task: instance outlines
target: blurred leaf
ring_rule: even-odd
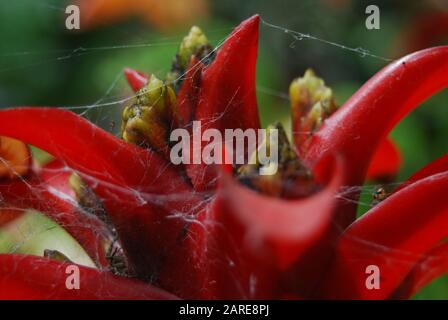
[[[65,230],[55,223],[38,212],[32,210],[28,210],[20,217],[14,221],[4,226],[0,230],[0,253],[15,253],[42,256],[45,249],[57,250],[63,253],[70,258],[70,260],[83,265],[94,267],[94,264],[82,248]]]

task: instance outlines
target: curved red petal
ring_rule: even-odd
[[[375,152],[373,156],[366,175],[368,180],[380,180],[389,181],[395,177],[398,172],[402,161],[400,152],[394,142],[389,138],[381,141]]]
[[[143,73],[142,73],[130,68],[126,68],[125,70],[124,68],[124,73],[129,84],[135,93],[141,89],[147,84],[148,80],[148,76]]]
[[[96,179],[115,184],[133,186],[149,185],[154,176],[148,177],[149,172],[158,172],[160,168],[166,167],[166,162],[156,155],[149,151],[127,143],[91,123],[77,114],[58,108],[34,107],[25,107],[21,108],[0,110],[0,134],[15,138],[43,149],[62,161],[72,168],[80,171]],[[163,184],[156,186],[162,188]],[[171,170],[166,170],[168,175]]]
[[[433,161],[418,171],[409,178],[398,187],[394,192],[397,192],[407,186],[413,183],[430,176],[440,173],[448,171],[448,154],[447,154]]]
[[[239,128],[243,129],[260,127],[256,98],[255,83],[256,64],[258,45],[259,16],[256,15],[242,22],[232,33],[218,51],[215,59],[210,66],[204,69],[198,105],[194,119],[202,121],[204,126],[221,130]]]
[[[72,299],[84,299],[88,300],[103,299],[109,300],[116,299],[177,299],[174,296],[148,284],[126,278],[115,276],[108,272],[103,272],[93,269],[77,265],[72,265],[40,257],[16,255],[8,255],[0,254],[0,299],[61,299],[65,300]],[[67,279],[70,275],[76,275],[72,269],[66,269],[70,266],[79,268],[79,289],[68,289],[66,285]]]
[[[397,299],[409,299],[415,294],[431,282],[448,271],[448,243],[444,242],[436,246],[426,253],[409,274],[397,290],[393,293],[392,298]]]
[[[220,299],[251,298],[278,298],[279,291],[285,284],[294,291],[296,283],[287,283],[288,275],[294,272],[297,263],[308,264],[309,269],[315,262],[301,259],[308,249],[318,242],[323,234],[327,231],[332,219],[332,210],[336,200],[335,196],[342,180],[342,170],[336,170],[330,182],[324,189],[312,196],[301,200],[284,200],[259,194],[236,182],[231,176],[224,174],[221,178],[217,193],[208,206],[192,221],[184,240],[184,245],[190,253],[186,264],[179,266],[180,261],[170,269],[173,285],[177,285],[176,293],[183,297],[192,298],[216,298]],[[301,279],[300,281],[313,281],[316,279]],[[181,281],[187,277],[189,281]]]
[[[183,119],[182,123],[187,124],[192,120],[201,121],[201,135],[204,130],[211,128],[219,129],[223,134],[225,130],[239,128],[244,130],[250,128],[259,128],[260,124],[256,99],[255,82],[256,63],[258,47],[259,16],[253,16],[245,21],[233,31],[218,51],[216,57],[210,66],[204,68],[201,62],[196,59],[191,59],[188,71],[190,75],[186,77],[179,93],[179,111]],[[200,192],[215,189],[217,178],[216,171],[203,164],[192,164],[187,166],[187,173],[191,180],[195,189]]]
[[[305,158],[313,164],[326,154],[331,153],[338,153],[344,156],[351,170],[347,183],[351,185],[358,185],[362,183],[368,166],[376,148],[389,131],[407,114],[423,101],[448,85],[448,45],[424,50],[407,56],[391,64],[379,72],[360,89],[333,115],[327,120],[318,132],[314,135],[311,147]]]
[[[78,115],[61,109],[51,108],[18,108],[0,111],[0,135],[11,136],[36,146],[52,154],[62,162],[79,173],[102,200],[107,211],[117,229],[126,252],[136,272],[140,275],[149,277],[160,268],[166,254],[175,243],[184,227],[185,223],[181,218],[184,213],[194,209],[201,199],[192,189],[184,177],[170,164],[153,152],[125,142],[97,127]],[[168,219],[173,215],[179,215],[179,219]]]
[[[324,283],[326,287],[325,296],[333,298],[369,298],[379,299],[389,297],[394,290],[398,288],[408,273],[429,249],[448,235],[448,205],[446,194],[448,187],[448,172],[444,172],[422,179],[391,195],[350,226],[343,235],[337,246],[337,254],[333,267],[328,271],[329,278]],[[380,289],[368,290],[365,284],[367,278],[366,267],[370,265],[378,266],[381,274]]]
[[[415,108],[423,101],[448,85],[448,45],[424,50],[407,56],[394,62],[379,72],[358,90],[336,113],[331,116],[313,136],[309,150],[305,155],[305,159],[311,166],[328,154],[337,154],[342,155],[350,169],[345,180],[344,184],[350,186],[357,186],[363,183],[369,165],[376,149],[392,128],[407,114]],[[342,229],[354,220],[357,210],[353,204],[351,208],[346,205],[344,218],[339,221]],[[352,195],[355,199],[358,194]]]

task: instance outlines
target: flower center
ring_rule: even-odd
[[[267,195],[285,198],[299,198],[307,196],[316,191],[317,187],[313,180],[311,172],[303,165],[298,156],[295,149],[290,144],[283,126],[279,123],[268,126],[263,142],[259,145],[257,150],[251,156],[256,160],[250,162],[256,164],[247,164],[242,166],[237,169],[237,174],[238,178],[242,183],[255,190]],[[259,150],[264,147],[269,152],[273,149],[270,143],[277,143],[276,149],[278,150],[278,162],[275,174],[259,175],[260,168],[264,166],[259,160]],[[269,137],[270,132],[275,129],[278,133],[278,137],[277,141],[272,141]],[[273,165],[270,162],[268,166]],[[271,168],[264,168],[268,170]]]

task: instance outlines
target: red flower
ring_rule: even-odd
[[[255,70],[258,36],[258,15],[240,24],[214,56],[195,28],[190,42],[197,47],[182,47],[166,83],[154,85],[158,79],[127,69],[126,75],[134,90],[143,89],[123,113],[123,136],[126,142],[102,130],[76,114],[57,108],[17,108],[0,111],[0,134],[41,148],[55,156],[56,160],[41,168],[33,168],[27,175],[3,182],[0,191],[6,203],[16,208],[34,208],[45,213],[67,229],[84,247],[99,268],[80,267],[80,290],[67,290],[65,268],[70,262],[30,256],[0,255],[0,298],[171,298],[175,296],[183,298],[406,298],[448,268],[446,246],[442,241],[448,234],[448,202],[444,196],[448,186],[448,156],[444,157],[421,170],[355,222],[356,201],[368,170],[371,175],[391,177],[397,169],[399,158],[393,146],[385,140],[388,133],[403,117],[428,97],[448,85],[448,47],[438,47],[418,52],[394,62],[379,72],[339,109],[334,103],[331,90],[310,71],[291,85],[295,146],[299,153],[286,153],[279,175],[269,179],[245,177],[245,167],[232,174],[228,169],[201,165],[173,166],[166,157],[165,135],[175,126],[188,127],[192,120],[202,120],[207,129],[260,128],[255,93]],[[381,273],[381,287],[370,291],[366,286],[366,268],[370,265],[378,266]],[[158,98],[151,108],[145,107],[146,99],[151,99],[150,85],[157,90]],[[290,151],[286,136],[282,150]],[[119,254],[110,256],[111,247]],[[431,273],[421,271],[429,265]]]

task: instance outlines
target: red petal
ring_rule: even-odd
[[[448,171],[448,153],[422,168],[403,183],[393,192],[397,192],[407,186],[411,184],[420,180],[436,174]]]
[[[326,297],[337,298],[387,298],[397,288],[424,253],[448,235],[448,205],[446,194],[448,187],[448,173],[444,172],[422,179],[392,195],[372,209],[349,227],[342,237],[337,247],[337,256],[333,267],[328,271],[329,278],[326,282]],[[381,275],[380,289],[368,290],[365,285],[367,276],[365,270],[368,265],[375,265],[379,267]]]
[[[50,153],[74,169],[100,180],[121,185],[138,186],[147,183],[149,179],[143,179],[151,168],[156,172],[156,168],[166,167],[166,162],[154,154],[143,149],[125,142],[97,127],[85,119],[71,112],[56,108],[26,108],[19,108],[0,110],[0,134],[15,138],[38,147]]]
[[[215,59],[209,67],[203,72],[203,76],[198,108],[194,119],[203,121],[203,127],[216,128],[220,130],[238,128],[244,129],[251,128],[256,128],[260,126],[256,99],[255,82],[256,64],[258,45],[259,16],[256,15],[248,19],[235,29],[219,50]]]
[[[344,184],[350,186],[357,186],[363,183],[369,165],[376,149],[389,132],[402,118],[430,96],[444,88],[448,85],[448,46],[424,50],[405,57],[391,64],[379,72],[360,89],[333,115],[329,118],[313,137],[309,150],[305,157],[311,166],[327,154],[339,154],[343,156],[350,170]],[[343,228],[354,220],[356,212],[354,204],[351,209],[346,205],[344,217],[339,223]],[[356,200],[357,194],[353,195]]]
[[[145,86],[148,81],[148,76],[143,73],[137,71],[130,68],[127,68],[123,70],[129,84],[135,93],[136,92],[138,91]]]
[[[97,127],[78,115],[61,109],[51,108],[19,108],[0,111],[0,134],[16,138],[36,146],[52,154],[70,167],[78,171],[85,180],[102,200],[118,231],[124,247],[136,271],[141,275],[150,276],[160,268],[164,257],[171,247],[176,245],[176,240],[186,224],[181,215],[196,207],[200,197],[193,193],[191,187],[173,166],[152,152],[127,143]],[[179,216],[174,219],[167,219],[174,213]]]
[[[399,289],[393,294],[393,298],[400,299],[409,299],[415,294],[431,282],[448,271],[448,243],[444,242],[434,247],[420,260],[401,285]]]
[[[444,88],[448,85],[448,46],[428,49],[407,56],[391,64],[379,72],[360,89],[331,117],[327,120],[318,132],[314,135],[311,147],[306,157],[310,163],[315,163],[326,154],[339,153],[345,157],[351,170],[348,177],[347,184],[352,185],[359,185],[363,183],[366,171],[375,149],[387,134],[402,118],[430,96]]]
[[[392,297],[398,299],[409,299],[421,289],[439,276],[448,271],[448,243],[443,243],[431,249],[417,264],[409,274],[397,290],[393,293]],[[394,192],[397,192],[415,182],[433,175],[448,171],[448,154],[432,162],[424,167],[399,186]]]
[[[400,153],[397,147],[393,141],[389,138],[382,141],[377,148],[369,166],[367,173],[367,179],[372,180],[382,180],[389,181],[395,177],[398,172],[402,161]]]
[[[215,60],[202,73],[202,80],[191,77],[191,81],[184,84],[179,95],[180,107],[187,116],[189,110],[195,110],[194,120],[201,121],[202,132],[207,129],[212,128],[219,129],[223,134],[225,129],[231,129],[240,128],[244,130],[250,128],[260,128],[255,88],[255,76],[258,45],[259,16],[252,16],[235,29],[218,51]],[[194,186],[195,190],[200,191],[210,190],[216,188],[217,174],[205,165],[197,165],[193,164],[188,166],[188,174]],[[200,90],[194,82],[198,82],[200,81]],[[190,68],[195,73],[197,68]],[[196,72],[196,77],[201,76]]]
[[[107,272],[101,272],[97,270],[81,266],[77,266],[79,269],[79,282],[80,286],[79,290],[75,289],[69,290],[66,286],[67,278],[74,272],[66,269],[70,264],[39,257],[15,255],[0,255],[0,299],[85,299],[89,300],[98,299],[177,299],[174,296],[159,289],[152,287],[151,285],[129,279],[115,276]]]
[[[314,245],[327,230],[332,218],[332,209],[335,202],[335,194],[339,188],[342,177],[342,170],[335,170],[330,183],[321,192],[302,200],[285,200],[264,196],[241,185],[227,175],[223,175],[217,195],[210,204],[196,219],[192,220],[188,233],[183,242],[190,254],[182,265],[182,260],[165,270],[176,287],[175,291],[188,298],[213,298],[224,299],[253,298],[276,298],[284,285],[283,280],[289,278],[289,274],[294,272],[297,263],[308,264],[308,268],[313,268],[314,261],[301,259],[307,250]],[[295,289],[296,283],[287,282],[287,287]],[[305,282],[316,279],[300,279]],[[189,278],[187,282],[181,280]]]

